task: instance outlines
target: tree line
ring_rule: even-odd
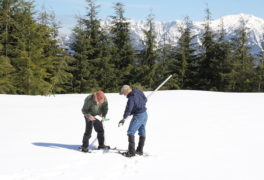
[[[103,25],[98,17],[99,7],[94,0],[86,0],[87,8],[85,16],[77,18],[77,23],[72,32],[74,38],[69,47],[75,52],[71,54],[58,45],[58,35],[59,25],[56,21],[54,13],[50,13],[45,10],[35,11],[34,1],[18,0],[0,0],[0,93],[11,94],[45,95],[50,94],[75,93],[89,93],[99,89],[109,92],[118,92],[120,87],[124,84],[128,84],[135,88],[146,90],[152,90],[168,76],[172,73],[173,77],[162,89],[179,89],[202,90],[229,92],[264,92],[264,51],[260,52],[257,56],[250,55],[246,22],[241,18],[240,25],[232,39],[227,39],[223,21],[220,25],[221,30],[216,32],[211,29],[211,14],[208,8],[205,12],[205,22],[200,45],[194,42],[195,36],[192,32],[192,22],[187,16],[184,20],[184,24],[179,28],[180,36],[176,45],[172,45],[165,39],[162,45],[157,47],[154,22],[154,16],[151,12],[146,20],[147,29],[142,29],[144,36],[141,49],[135,48],[132,43],[130,24],[125,15],[124,3],[114,3],[114,13],[111,17],[110,25]]]

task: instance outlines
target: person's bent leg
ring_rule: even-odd
[[[93,122],[91,121],[86,118],[85,119],[86,125],[85,132],[83,136],[82,145],[82,151],[87,152],[88,152],[89,140],[91,136],[92,132]]]
[[[105,148],[109,149],[110,147],[105,145],[104,143],[105,139],[104,134],[104,130],[102,122],[98,120],[95,120],[94,122],[94,126],[96,133],[97,131],[98,145],[99,143],[98,149],[105,149]]]

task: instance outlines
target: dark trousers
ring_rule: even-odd
[[[89,140],[91,136],[93,127],[94,127],[95,131],[97,132],[97,136],[99,144],[99,146],[103,146],[104,144],[104,132],[103,125],[101,121],[97,120],[92,121],[87,119],[86,117],[85,119],[86,125],[85,132],[83,138],[83,146],[84,148],[88,148],[89,144]]]

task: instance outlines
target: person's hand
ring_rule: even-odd
[[[88,119],[92,121],[96,120],[96,118],[94,116],[90,115],[89,114]]]
[[[106,118],[102,116],[101,119],[102,117],[101,121],[103,124],[104,120],[102,119]]]
[[[125,119],[123,119],[119,121],[118,126],[119,127],[124,125],[125,121]]]

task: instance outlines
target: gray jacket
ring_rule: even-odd
[[[108,102],[106,96],[105,98],[105,102],[101,104],[97,103],[94,99],[94,95],[93,94],[88,96],[87,96],[84,102],[84,104],[82,110],[83,115],[88,118],[89,115],[95,116],[98,115],[105,117],[106,117],[108,110]]]

